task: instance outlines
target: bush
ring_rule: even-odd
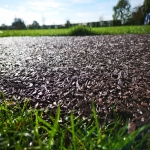
[[[80,36],[91,35],[95,35],[97,34],[93,31],[92,31],[91,27],[83,26],[84,25],[80,25],[78,26],[72,27],[70,30],[70,31],[69,35],[74,36]]]

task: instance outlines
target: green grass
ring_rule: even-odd
[[[72,27],[68,29],[48,29],[42,30],[44,29],[38,30],[3,30],[3,33],[0,33],[0,37],[18,36],[72,36],[70,35],[75,36],[92,35],[108,35],[128,34],[150,34],[150,26],[146,25],[144,26],[129,26],[111,27],[103,27],[93,28],[89,27],[81,26]]]
[[[38,110],[31,107],[29,100],[25,100],[23,104],[20,103],[12,99],[10,100],[6,99],[4,93],[0,92],[0,97],[1,101],[0,106],[0,149],[7,150],[11,149],[20,150],[56,150],[56,149],[63,150],[129,150],[133,147],[132,149],[137,150],[144,149],[150,149],[150,133],[147,132],[141,139],[137,138],[141,132],[150,127],[150,125],[146,125],[141,128],[130,134],[127,134],[127,124],[122,125],[121,118],[116,118],[116,121],[111,123],[107,125],[100,126],[96,112],[92,102],[93,114],[87,118],[83,119],[75,116],[73,112],[63,117],[63,122],[61,122],[61,110],[59,106],[58,106],[56,114],[52,115],[47,112],[48,119],[44,118],[45,110]]]
[[[3,30],[3,33],[0,33],[0,37],[4,37],[17,36],[64,36],[68,35],[68,30],[66,29],[48,29],[46,30]]]

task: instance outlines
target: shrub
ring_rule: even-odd
[[[70,30],[70,31],[69,35],[74,36],[79,36],[92,35],[96,35],[96,34],[94,31],[93,32],[91,27],[89,27],[81,25],[77,25],[79,26],[72,27]]]

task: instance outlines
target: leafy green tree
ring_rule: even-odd
[[[48,29],[48,26],[43,24],[41,27],[43,29]]]
[[[37,21],[33,21],[32,25],[34,29],[39,29],[40,27],[39,23]]]
[[[29,25],[28,24],[28,29],[40,29],[41,27],[37,21],[33,21],[33,23]]]
[[[14,18],[14,23],[13,21],[12,26],[14,29],[19,29],[17,30],[22,29],[26,29],[26,26],[23,20],[19,18]]]
[[[116,6],[113,7],[114,14],[113,15],[113,20],[117,20],[120,19],[122,23],[123,24],[127,22],[131,15],[131,6],[129,2],[129,0],[119,0]]]
[[[7,29],[7,25],[3,24],[2,24],[0,28],[2,30],[6,30]]]
[[[144,22],[145,15],[144,14],[144,9],[143,4],[142,6],[138,6],[133,8],[132,15],[132,20],[134,25],[142,25]]]
[[[144,0],[143,7],[144,5],[144,15],[148,14],[149,12],[150,14],[150,0]]]
[[[65,24],[65,27],[68,28],[69,28],[71,24],[69,20],[67,20]]]

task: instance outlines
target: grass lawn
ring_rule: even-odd
[[[93,28],[81,26],[74,27],[67,29],[50,29],[42,30],[44,29],[38,30],[4,30],[0,33],[0,37],[20,36],[64,36],[79,35],[77,36],[84,35],[107,35],[114,34],[112,35],[121,34],[150,34],[150,26],[146,25],[148,26],[144,25],[146,26],[129,26],[111,27],[103,27]]]

